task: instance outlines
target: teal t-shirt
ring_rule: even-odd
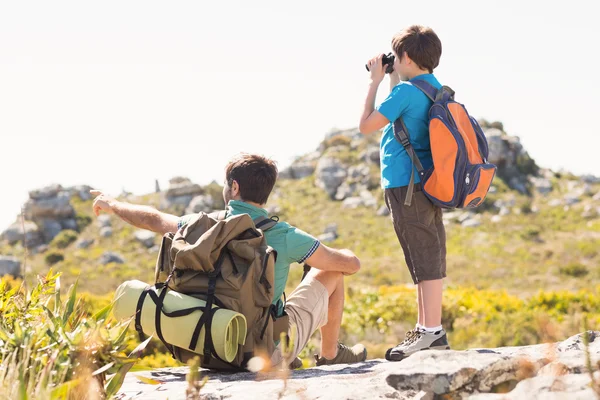
[[[411,143],[424,169],[430,168],[433,164],[430,144],[428,123],[429,119],[428,114],[432,103],[423,92],[410,83],[416,79],[425,80],[438,89],[442,86],[433,74],[422,74],[406,82],[401,82],[393,88],[390,94],[376,109],[391,122],[384,129],[381,140],[380,147],[381,182],[383,188],[390,188],[408,186],[412,170],[410,158],[401,144],[395,139],[393,131],[393,122],[401,116],[407,128]],[[421,182],[415,168],[415,182]]]
[[[265,232],[265,237],[268,245],[272,247],[277,253],[277,257],[275,265],[275,284],[274,297],[272,303],[278,306],[278,315],[282,315],[283,305],[281,298],[285,289],[288,277],[290,265],[295,262],[302,263],[314,253],[320,244],[319,240],[307,233],[285,222],[278,222],[275,226]],[[268,217],[268,213],[266,210],[238,200],[230,200],[227,206],[226,217],[243,214],[248,214],[253,220],[261,216]],[[186,215],[181,217],[178,224],[178,229],[186,224],[193,215]]]

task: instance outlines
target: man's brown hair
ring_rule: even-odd
[[[260,155],[243,153],[234,157],[227,165],[225,169],[227,183],[230,188],[234,180],[238,182],[241,200],[262,204],[266,203],[277,179],[278,171],[276,164],[273,160]]]
[[[398,57],[402,57],[405,51],[409,58],[415,62],[421,69],[428,70],[430,74],[438,66],[442,51],[442,45],[440,40],[436,34],[431,28],[419,25],[412,25],[394,36],[392,39],[392,47],[395,53]]]

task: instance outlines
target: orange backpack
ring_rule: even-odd
[[[492,183],[497,167],[487,161],[488,155],[488,144],[482,129],[474,118],[469,115],[464,106],[454,100],[454,91],[447,86],[437,89],[423,79],[410,82],[425,94],[433,103],[429,111],[429,129],[433,166],[427,170],[424,170],[409,140],[409,133],[401,117],[394,121],[394,136],[404,147],[419,175],[423,192],[435,205],[444,208],[473,208],[482,204]],[[414,167],[413,169],[404,205],[410,206],[414,184]]]

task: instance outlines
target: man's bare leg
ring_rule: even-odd
[[[319,270],[313,268],[309,273],[317,280],[324,285],[328,292],[329,297],[328,306],[328,319],[327,324],[321,327],[321,349],[320,356],[328,359],[334,359],[337,353],[339,334],[342,320],[344,301],[344,293],[343,274],[340,272],[325,271]]]

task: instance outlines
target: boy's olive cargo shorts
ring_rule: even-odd
[[[414,186],[412,201],[410,207],[404,204],[407,192],[408,186],[385,189],[384,195],[386,204],[389,210],[395,231],[403,250],[406,262],[412,278],[415,284],[427,280],[436,280],[446,277],[446,236],[442,218],[442,209],[436,206],[426,197],[421,188],[421,184],[417,182]]]

